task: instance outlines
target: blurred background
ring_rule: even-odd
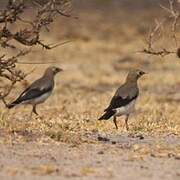
[[[138,0],[134,1],[130,0],[74,0],[71,5],[67,8],[67,12],[71,13],[72,17],[58,17],[54,23],[49,27],[50,31],[43,30],[41,38],[44,43],[51,44],[70,40],[71,42],[50,50],[45,50],[40,47],[33,48],[31,53],[21,58],[20,61],[28,64],[18,64],[18,67],[22,69],[26,72],[31,72],[27,79],[28,84],[40,76],[49,65],[56,65],[62,67],[65,71],[56,78],[56,88],[53,96],[43,105],[38,108],[46,115],[44,120],[45,124],[42,123],[32,122],[34,126],[29,126],[30,129],[38,128],[42,126],[43,133],[48,131],[49,123],[53,123],[55,129],[60,127],[57,124],[63,127],[65,122],[67,123],[69,128],[74,130],[85,129],[106,130],[111,132],[112,128],[108,128],[112,121],[99,125],[95,123],[98,117],[109,102],[111,97],[118,86],[123,83],[128,71],[132,68],[139,68],[149,73],[149,75],[143,78],[140,82],[141,94],[137,108],[137,113],[132,118],[134,131],[138,130],[156,132],[152,127],[157,120],[161,125],[157,127],[157,131],[170,131],[179,132],[180,128],[180,119],[179,121],[180,110],[178,103],[180,97],[179,93],[180,85],[180,67],[179,58],[173,53],[164,57],[140,53],[143,49],[147,47],[147,40],[149,33],[155,26],[155,19],[160,21],[170,15],[160,5],[164,7],[169,7],[169,2],[164,0],[160,1],[154,0]],[[177,46],[172,39],[172,35],[168,33],[169,27],[171,19],[163,27],[164,36],[158,36],[154,44],[155,48],[166,48],[173,51],[177,51]],[[10,111],[9,119],[25,118],[30,107],[25,108],[18,108]],[[8,97],[6,101],[12,101],[25,87],[19,82]],[[33,7],[30,7],[24,16],[28,18],[33,17]],[[20,117],[22,109],[27,113]],[[139,123],[134,123],[134,120],[138,117]],[[82,124],[86,119],[89,124]],[[177,105],[176,110],[172,106]],[[166,114],[162,114],[166,109]],[[177,31],[177,38],[179,35]]]

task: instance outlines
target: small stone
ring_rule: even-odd
[[[136,136],[141,140],[145,138],[143,137],[145,136],[141,135]]]
[[[106,142],[110,141],[108,138],[104,137],[98,136],[98,141],[102,141]]]
[[[96,154],[100,154],[100,155],[105,153],[102,151],[100,151]]]
[[[113,144],[114,144],[118,143],[115,141],[110,142]]]

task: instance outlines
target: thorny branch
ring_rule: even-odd
[[[11,91],[16,83],[17,82],[22,80],[29,74],[17,69],[17,65],[19,58],[26,55],[30,52],[32,47],[36,46],[40,46],[45,49],[49,50],[56,47],[68,42],[59,43],[54,45],[49,45],[45,43],[40,39],[42,30],[44,29],[49,31],[49,26],[55,19],[59,15],[67,17],[73,17],[67,11],[71,11],[71,0],[34,0],[30,1],[26,0],[8,0],[5,8],[0,11],[0,43],[1,49],[6,49],[6,53],[0,52],[0,69],[0,79],[1,81],[5,80],[10,82],[9,88],[4,88],[0,93],[0,98],[4,103],[6,105],[5,97],[8,96]],[[24,18],[26,13],[30,8],[33,13],[33,17],[28,19],[28,20]],[[7,49],[10,50],[13,49],[18,53],[16,55],[8,57]],[[22,27],[20,30],[16,30],[19,25]],[[19,44],[21,45],[19,49]],[[22,50],[24,48],[27,50]]]
[[[167,12],[168,16],[166,17],[160,22],[156,20],[155,21],[155,26],[150,32],[148,36],[146,41],[147,47],[142,50],[141,52],[148,54],[159,56],[161,56],[163,57],[170,54],[177,54],[177,55],[180,59],[180,44],[179,42],[176,33],[177,35],[178,28],[180,24],[180,1],[176,0],[168,0],[169,6],[170,7],[166,7],[162,5],[160,5],[161,8]],[[170,21],[170,32],[167,33],[171,35],[172,42],[173,40],[175,43],[176,49],[174,50],[170,50],[166,47],[159,49],[155,48],[155,42],[156,42],[160,39],[162,39],[163,34],[163,30],[166,25],[169,24]]]

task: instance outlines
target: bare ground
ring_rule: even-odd
[[[0,146],[0,179],[4,180],[15,179],[28,179],[26,180],[35,179],[79,179],[124,179],[128,180],[133,179],[147,180],[154,179],[163,179],[167,180],[171,179],[176,180],[180,179],[180,139],[173,135],[169,135],[157,137],[153,137],[138,135],[130,135],[126,133],[118,136],[112,136],[88,135],[88,139],[92,138],[92,142],[88,144],[88,143],[79,144],[55,143],[49,142],[43,143],[36,143],[32,142],[20,144],[9,144]]]

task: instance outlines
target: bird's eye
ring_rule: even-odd
[[[145,74],[145,72],[141,71],[139,73],[140,77],[141,76]]]

